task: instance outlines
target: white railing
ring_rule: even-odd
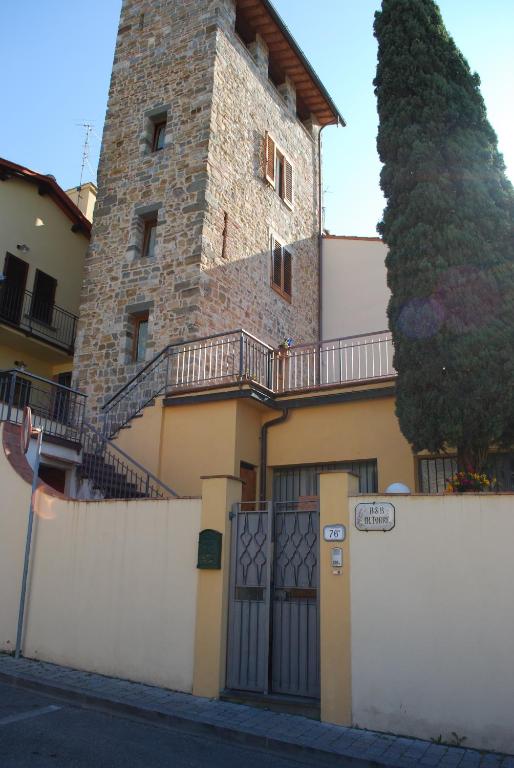
[[[257,384],[273,393],[293,392],[355,382],[371,381],[394,376],[392,339],[390,332],[386,331],[282,349],[274,349],[243,330],[237,330],[192,341],[169,345],[124,386],[104,407],[104,434],[113,435],[159,395],[192,389],[205,389],[210,387],[248,383]]]
[[[327,341],[317,344],[300,345],[286,350],[273,351],[273,375],[272,390],[279,393],[323,387],[333,385],[375,380],[396,375],[393,365],[393,350],[391,334],[387,331]]]

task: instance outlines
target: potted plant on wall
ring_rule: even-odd
[[[480,473],[470,468],[463,471],[458,471],[447,480],[447,487],[446,489],[448,493],[485,492],[492,491],[496,481],[484,473]]]

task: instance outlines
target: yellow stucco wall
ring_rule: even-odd
[[[291,410],[288,420],[270,430],[268,440],[268,465],[281,466],[372,459],[376,458],[378,462],[378,488],[383,491],[391,482],[402,482],[415,489],[415,462],[409,444],[401,434],[394,410],[394,396],[383,398],[342,403]]]
[[[132,422],[132,428],[121,432],[117,440],[120,446],[182,495],[199,495],[201,491],[200,476],[205,475],[239,475],[240,461],[260,466],[260,431],[263,423],[276,418],[280,413],[252,400],[240,399],[162,407],[160,403],[143,411],[143,417]],[[291,409],[287,421],[271,428],[268,433],[268,496],[272,467],[374,459],[378,461],[378,487],[381,492],[393,482],[402,482],[415,489],[415,460],[408,443],[401,434],[394,410],[394,397],[386,397]]]
[[[15,361],[23,361],[28,372],[50,379],[58,373],[71,371],[73,363],[72,357],[32,338],[28,338],[12,329],[0,325],[0,370],[15,368]]]
[[[26,290],[33,291],[35,272],[39,269],[57,280],[55,304],[78,316],[84,260],[89,241],[85,234],[71,232],[72,221],[57,205],[50,195],[39,196],[37,185],[19,178],[13,178],[0,184],[0,273],[3,269],[6,252],[10,253],[28,264]],[[48,378],[59,372],[72,370],[72,358],[59,351],[28,336],[18,334],[0,325],[0,369],[13,367],[14,360],[24,360],[29,371]],[[17,249],[17,245],[25,245],[30,249],[26,253]],[[45,226],[35,226],[36,219],[40,219]]]
[[[236,435],[237,401],[223,401],[216,403],[202,404],[202,403],[164,408],[163,413],[164,422],[162,436],[160,466],[160,477],[180,494],[198,496],[201,492],[201,476],[214,475],[239,475],[239,466],[236,461]]]
[[[29,270],[26,289],[32,290],[36,268],[57,279],[55,304],[73,313],[78,314],[81,285],[83,276],[83,263],[89,239],[83,234],[71,232],[72,222],[56,204],[49,195],[39,196],[37,185],[15,178],[0,184],[0,268],[3,268],[3,261],[7,251],[29,263]],[[26,244],[30,249],[28,253],[23,253],[16,249],[18,244]],[[35,227],[35,218],[39,218],[44,222],[44,226]]]

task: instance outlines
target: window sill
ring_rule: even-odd
[[[278,294],[283,300],[290,304],[292,303],[292,296],[283,291],[279,286],[272,282],[271,286],[274,292]]]

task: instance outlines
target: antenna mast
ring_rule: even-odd
[[[94,126],[91,122],[86,121],[77,125],[83,128],[85,133],[82,155],[82,160],[79,185],[78,188],[78,205],[80,202],[82,190],[83,177],[86,164],[89,164],[89,158],[90,146],[89,139]]]

